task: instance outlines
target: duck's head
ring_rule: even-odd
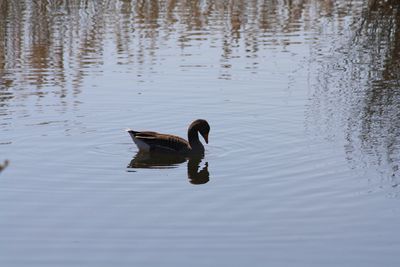
[[[203,119],[200,119],[193,121],[189,128],[190,129],[194,129],[198,131],[204,139],[207,144],[208,144],[208,136],[210,131],[210,127],[207,121]]]

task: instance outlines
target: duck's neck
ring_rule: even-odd
[[[198,134],[198,130],[194,128],[189,128],[188,133],[188,137],[189,143],[193,151],[196,152],[204,153],[204,147],[202,143],[200,142]]]

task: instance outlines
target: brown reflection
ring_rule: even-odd
[[[400,161],[400,2],[396,0],[381,1],[375,0],[369,0],[365,5],[361,18],[356,23],[350,45],[346,44],[340,49],[335,60],[330,59],[322,66],[314,98],[314,113],[323,114],[328,132],[332,132],[334,125],[342,124],[344,128],[344,135],[346,142],[347,159],[353,165],[361,164],[363,168],[377,167],[379,172],[388,177],[392,186],[398,187],[400,175],[399,167]]]
[[[148,68],[157,63],[156,51],[164,40],[175,38],[177,46],[183,49],[207,38],[214,37],[213,46],[218,42],[221,49],[221,68],[228,78],[231,58],[245,55],[250,58],[257,58],[262,46],[291,46],[291,39],[284,36],[302,30],[310,30],[318,24],[321,17],[335,15],[339,19],[349,13],[348,1],[320,0],[304,0],[278,1],[274,0],[230,1],[220,0],[208,1],[165,0],[113,1],[103,0],[95,1],[77,0],[73,1],[23,0],[1,0],[0,5],[0,85],[5,87],[31,85],[39,87],[54,86],[61,88],[57,93],[63,98],[69,93],[65,88],[74,88],[72,94],[78,94],[85,76],[101,71],[101,66],[104,62],[105,44],[111,39],[115,51],[120,56],[117,60],[117,64],[135,64],[138,77],[143,71],[144,65]],[[238,50],[242,39],[244,50]]]
[[[204,167],[199,171],[201,160],[202,162],[202,157],[194,157],[186,158],[180,155],[176,154],[170,154],[150,152],[138,152],[131,161],[128,166],[128,168],[138,169],[142,168],[147,169],[156,169],[175,168],[184,162],[188,161],[187,166],[187,172],[188,178],[190,183],[198,185],[199,184],[206,184],[209,180],[208,162],[206,162]]]

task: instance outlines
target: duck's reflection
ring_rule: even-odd
[[[203,158],[202,156],[196,157],[186,157],[179,155],[158,153],[152,152],[138,152],[131,161],[128,166],[128,168],[142,168],[155,169],[174,168],[187,161],[187,172],[188,178],[190,183],[195,184],[206,184],[209,180],[208,162],[205,162],[204,167],[200,169],[200,164]]]
[[[187,172],[189,181],[193,184],[204,184],[208,182],[209,180],[208,162],[205,162],[204,166],[199,172],[200,164],[203,158],[199,157],[193,158],[194,157],[190,158],[189,158],[187,166]]]

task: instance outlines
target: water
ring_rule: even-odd
[[[362,1],[33,1],[0,1],[0,161],[10,160],[0,177],[0,264],[6,266],[217,266],[294,266],[398,266],[400,211],[398,207],[399,112],[398,42],[396,26],[388,37],[380,30],[389,24],[399,25],[399,6],[395,1],[368,6]],[[124,129],[153,130],[186,137],[187,125],[196,118],[206,118],[212,127],[204,159],[192,160],[166,157],[147,158],[139,153]]]

